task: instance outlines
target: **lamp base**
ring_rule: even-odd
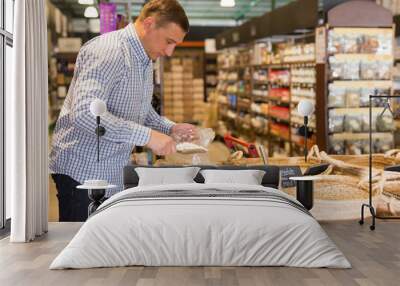
[[[105,198],[105,194],[106,190],[104,189],[89,189],[88,191],[88,195],[91,202],[88,207],[88,217],[97,210],[98,207],[104,202]]]
[[[302,181],[298,180],[300,181],[296,181],[296,198],[307,210],[311,210],[313,207],[313,181]]]
[[[361,211],[361,218],[359,222],[360,225],[363,225],[364,223],[364,207],[370,208],[369,209],[372,216],[372,225],[370,225],[370,230],[375,230],[375,220],[376,216],[374,207],[372,205],[368,204],[362,204]]]
[[[90,203],[88,207],[88,216],[89,216],[94,213],[97,209],[105,200],[105,198],[106,190],[109,189],[117,187],[118,186],[108,184],[103,186],[103,185],[99,186],[88,184],[80,185],[75,188],[80,189],[87,190],[88,192],[88,196],[90,200]]]

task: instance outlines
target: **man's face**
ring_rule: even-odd
[[[181,43],[185,37],[185,33],[177,24],[173,23],[169,23],[159,27],[158,28],[153,17],[150,17],[144,20],[144,26],[146,33],[145,38],[144,47],[149,57],[154,60],[162,56],[171,56],[177,44]]]

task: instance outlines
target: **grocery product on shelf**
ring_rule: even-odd
[[[310,44],[305,44],[289,45],[284,48],[282,52],[283,54],[283,62],[285,63],[298,62],[302,62],[315,61],[315,44],[313,43],[308,43]]]
[[[192,51],[180,50],[175,52],[174,56],[164,61],[163,84],[163,105],[164,115],[168,118],[176,122],[200,122],[204,120],[206,111],[206,104],[204,100],[205,95],[203,73],[203,52],[194,50]]]
[[[328,28],[328,73],[329,77],[328,92],[328,130],[329,134],[328,151],[334,154],[361,154],[369,152],[368,138],[369,126],[369,96],[374,94],[391,95],[393,57],[392,44],[393,30],[389,28]],[[372,99],[372,126],[374,151],[381,151],[393,146],[393,136],[391,132],[395,129],[392,115],[388,113],[383,116],[380,116],[387,99]]]
[[[218,83],[218,79],[217,58],[217,54],[215,53],[206,53],[204,58],[205,64],[205,85],[206,91],[205,89],[206,96],[205,98],[207,102],[209,100],[208,99],[211,95],[216,89]]]
[[[328,31],[328,52],[332,54],[344,53],[359,54],[378,54],[392,55],[392,41],[393,33],[392,29],[382,28],[347,28],[334,28]]]
[[[275,44],[268,43],[257,43],[247,48],[228,49],[218,55],[218,66],[219,70],[217,91],[224,100],[220,100],[220,119],[225,121],[226,126],[242,136],[246,136],[265,145],[271,150],[270,155],[279,154],[295,155],[301,153],[304,146],[304,137],[298,129],[304,124],[304,118],[297,114],[296,105],[302,99],[307,98],[315,103],[315,86],[316,82],[315,63],[315,45],[311,43],[301,43],[295,44],[287,42]],[[316,119],[314,115],[309,119],[310,134],[309,143],[315,143],[315,137],[312,133],[316,126]],[[226,107],[228,107],[231,116],[227,116]]]

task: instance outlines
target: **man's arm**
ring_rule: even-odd
[[[95,116],[91,114],[89,109],[92,101],[97,98],[107,102],[113,88],[123,76],[125,62],[117,51],[110,51],[110,49],[94,47],[96,45],[91,45],[80,52],[79,57],[77,62],[80,66],[79,74],[77,74],[73,106],[73,121],[76,127],[89,133],[94,134],[96,126]],[[132,121],[125,120],[108,112],[101,117],[101,124],[106,128],[106,132],[102,139],[117,143],[129,143],[140,146],[144,146],[149,142],[151,135],[151,129],[145,126],[136,123]]]
[[[176,124],[165,117],[160,116],[154,109],[152,106],[149,111],[145,120],[145,126],[146,126],[159,131],[165,134],[171,134],[172,128],[172,127]]]
[[[145,121],[145,125],[152,128],[157,130],[165,134],[172,136],[174,140],[191,141],[197,138],[198,136],[196,129],[196,127],[190,124],[184,123],[175,123],[171,121],[165,117],[160,116],[152,107],[147,116]]]

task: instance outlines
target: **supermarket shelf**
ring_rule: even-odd
[[[361,28],[351,27],[335,27],[331,30],[335,31],[335,33],[344,35],[348,35],[350,33],[359,33],[371,35],[378,35],[387,34],[392,35],[394,29],[390,28],[384,28],[380,27],[374,28],[370,27],[366,29],[366,28],[359,27]]]
[[[245,109],[240,109],[240,107],[238,113],[241,114],[251,114],[251,111],[247,109],[243,108]]]
[[[253,78],[253,84],[256,85],[268,85],[269,83],[269,81],[267,80],[254,80]]]
[[[277,63],[261,64],[253,64],[252,67],[257,68],[266,68],[264,69],[271,68],[285,68],[295,66],[300,66],[298,67],[305,66],[315,66],[315,59],[310,60],[300,61],[290,61]]]
[[[243,112],[243,111],[248,113],[252,112],[250,110],[250,103],[238,103],[237,106],[237,110],[241,112]]]
[[[285,142],[289,141],[289,138],[287,138],[283,136],[270,132],[269,135],[269,137],[276,139],[280,141],[285,141]]]
[[[264,117],[266,119],[270,118],[269,117],[269,115],[264,113],[254,112],[253,110],[252,114],[253,112],[254,117],[257,116]]]
[[[267,137],[269,133],[268,134],[268,130],[267,132],[263,132],[256,130],[255,129],[255,134],[259,137]]]
[[[290,41],[283,41],[277,45],[273,43],[249,43],[250,47],[238,46],[237,59],[234,50],[226,49],[226,58],[222,58],[221,63],[251,63],[252,60],[246,61],[246,59],[257,59],[259,64],[250,64],[251,73],[274,79],[271,75],[271,71],[277,71],[278,75],[287,76],[289,73],[290,78],[276,77],[284,79],[289,78],[291,85],[275,85],[290,89],[290,100],[288,104],[293,110],[301,99],[310,99],[322,106],[328,106],[330,85],[346,88],[362,89],[363,94],[369,89],[393,89],[392,77],[385,74],[386,79],[379,79],[379,75],[371,72],[371,76],[364,74],[367,79],[375,76],[376,80],[355,79],[357,80],[328,79],[333,69],[328,60],[334,58],[342,62],[348,62],[352,60],[390,61],[400,62],[400,57],[396,59],[391,55],[381,55],[362,53],[353,54],[349,53],[329,53],[328,48],[337,45],[338,50],[353,50],[364,51],[378,47],[382,48],[390,47],[393,40],[394,29],[390,27],[384,28],[383,20],[374,22],[378,27],[362,27],[358,28],[342,27],[336,27],[329,21],[319,27],[324,30],[327,42],[325,46],[321,46],[324,50],[320,50],[313,41],[311,33],[307,37],[307,41],[298,40]],[[327,150],[332,149],[328,138],[334,138],[368,139],[368,133],[340,133],[327,136],[331,114],[364,114],[368,115],[369,107],[356,107],[354,108],[329,108],[317,109],[315,115],[312,120],[314,128],[307,127],[314,131],[320,148]],[[274,137],[286,142],[277,148],[278,153],[282,150],[287,151],[287,143],[295,148],[290,147],[291,155],[295,149],[301,145],[298,136],[294,127],[303,127],[296,112],[291,113],[289,120],[283,120],[270,115],[263,115],[253,112],[252,116],[263,116],[269,119],[267,139]],[[265,101],[270,107],[280,100],[268,97],[275,93],[269,93],[264,96],[257,96],[253,93],[252,101],[260,104]],[[252,80],[253,91],[261,84],[266,85],[269,92],[273,86],[274,82]],[[324,60],[317,64],[314,57],[308,53],[311,49],[318,54],[325,55]],[[345,90],[346,101],[357,106],[359,103],[355,96],[350,98],[350,91]],[[390,132],[373,133],[377,138],[394,137]],[[315,83],[306,76],[311,74],[309,68],[315,68]],[[374,107],[371,112],[378,113],[382,111],[384,107]],[[341,152],[345,153],[350,151],[345,143]],[[345,23],[344,19],[337,19],[337,26]],[[285,96],[287,92],[278,90],[276,95],[281,95]],[[304,49],[300,45],[308,42],[312,44]],[[283,116],[287,113],[271,112],[275,115]],[[280,126],[274,126],[274,122],[285,122]],[[234,47],[234,42],[221,48]],[[391,18],[389,14],[386,20],[390,22]],[[367,67],[375,72],[375,67]],[[287,134],[287,128],[293,133]],[[318,133],[315,127],[318,122]],[[372,41],[367,35],[372,35]],[[309,57],[310,61],[303,61]]]
[[[289,64],[293,67],[315,67],[316,63],[315,62],[315,57],[314,59],[306,61],[298,61],[290,62]]]
[[[265,119],[267,123],[265,128],[269,131],[261,130],[257,130],[250,125],[250,128],[246,129],[245,132],[253,135],[249,136],[257,136],[263,138],[268,141],[285,143],[289,143],[289,146],[296,144],[291,142],[291,135],[273,134],[271,130],[270,124],[280,124],[289,129],[300,125],[296,125],[295,122],[291,122],[290,118],[285,119],[268,114],[252,111],[248,103],[241,103],[241,98],[246,98],[251,100],[251,103],[256,103],[260,104],[265,103],[289,108],[292,104],[292,100],[284,100],[280,97],[270,97],[269,92],[274,89],[285,89],[289,91],[295,87],[307,89],[311,88],[315,89],[316,85],[315,83],[308,83],[294,82],[293,84],[289,81],[288,83],[274,82],[270,82],[269,79],[261,80],[252,79],[251,81],[252,93],[240,93],[242,92],[228,93],[225,94],[236,95],[238,99],[236,108],[238,116],[236,120],[229,119],[229,121],[234,122],[237,130],[241,129],[240,124],[244,120],[239,118],[239,114],[245,115],[246,114],[251,114],[252,118],[260,117]],[[272,70],[289,70],[294,67],[314,67],[316,62],[293,62],[291,63],[279,63],[255,66],[248,66],[251,74],[258,69],[265,69],[269,71]],[[257,89],[261,86],[265,86],[267,95],[257,95],[253,93],[257,90],[264,91],[264,89]],[[231,80],[224,80],[223,83],[236,83],[240,80],[235,81]],[[315,128],[309,128],[309,131],[316,132]],[[233,71],[236,67],[232,67],[227,70]],[[297,80],[301,80],[302,76],[300,75]],[[315,96],[310,99],[315,100]],[[311,98],[305,96],[304,98]],[[290,154],[292,152],[290,148]]]
[[[221,70],[229,71],[233,71],[247,68],[250,66],[233,66],[231,67],[220,67]]]
[[[275,122],[288,125],[290,124],[289,120],[283,119],[269,114],[269,118],[273,119]]]
[[[293,145],[301,150],[304,150],[304,143],[299,142],[294,140],[292,140]],[[308,138],[307,146],[308,144],[308,149],[309,149],[316,143],[314,142],[309,139]]]
[[[65,60],[76,60],[77,56],[78,56],[78,52],[56,52],[58,53],[54,53],[54,57],[58,59]]]
[[[246,98],[250,99],[251,97],[251,93],[241,92],[237,92],[236,95],[241,98]]]
[[[361,114],[368,114],[369,112],[369,107],[363,107],[345,108],[339,108],[329,107],[329,110],[333,110],[335,115]],[[379,113],[383,111],[384,107],[373,107],[372,109],[372,113]]]
[[[278,64],[273,64],[269,65],[270,69],[279,69],[277,70],[281,69],[283,70],[290,69],[292,65],[293,64],[288,63],[284,63],[280,64],[276,63]]]
[[[261,101],[265,102],[265,103],[269,101],[268,96],[264,96],[256,95],[253,94],[253,100],[257,101]]]
[[[393,84],[391,80],[334,80],[330,82],[332,83],[331,84],[338,87],[350,87],[357,88],[361,87],[372,88],[391,88]]]
[[[393,57],[392,55],[378,54],[368,54],[356,53],[358,54],[350,53],[345,53],[347,54],[342,53],[338,53],[330,56],[342,61],[351,60],[362,60],[381,61],[393,61]]]
[[[225,79],[224,81],[229,84],[233,84],[231,85],[235,84],[235,86],[238,82],[239,81],[241,80],[237,79],[233,79],[235,80],[231,79]]]
[[[307,83],[295,82],[291,82],[291,86],[294,87],[300,87],[311,88],[315,88],[316,84],[317,83]]]
[[[283,100],[281,99],[268,96],[267,99],[276,103],[278,103],[282,105],[288,106],[290,105],[290,101]]]
[[[290,88],[290,84],[289,83],[287,84],[283,84],[270,82],[271,88],[285,88],[289,89]]]
[[[265,69],[265,70],[269,68],[269,65],[267,64],[258,64],[250,66],[254,69]]]
[[[346,132],[342,133],[335,133],[330,135],[333,139],[338,140],[350,140],[348,139],[355,140],[368,140],[369,138],[369,134],[368,132],[360,133],[355,133]],[[390,132],[373,132],[372,134],[372,138],[375,139],[393,139],[394,135]]]

